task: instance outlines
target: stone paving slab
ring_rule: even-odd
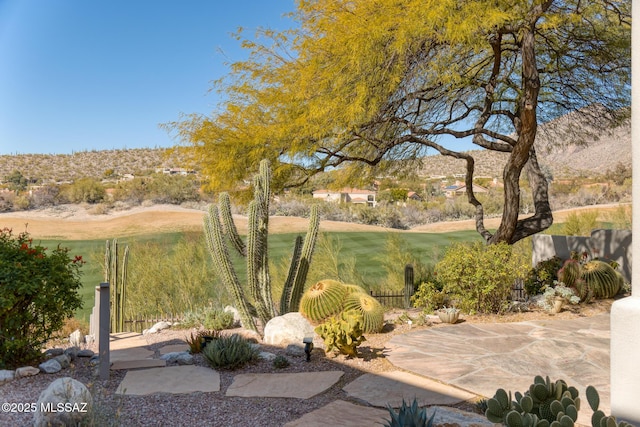
[[[133,395],[147,395],[157,393],[168,393],[177,394],[197,392],[216,392],[220,390],[220,376],[218,372],[210,368],[192,365],[187,365],[137,370],[128,372],[116,390],[116,394]]]
[[[147,345],[147,341],[141,334],[133,332],[125,332],[121,333],[110,334],[110,340],[109,344],[110,350],[118,350],[136,347],[141,347]]]
[[[110,351],[109,357],[111,362],[120,361],[127,361],[145,359],[150,359],[154,356],[154,352],[140,347],[134,347],[132,348],[128,348],[113,350]]]
[[[389,405],[396,408],[401,406],[403,401],[412,402],[415,397],[420,406],[433,405],[452,405],[469,400],[474,399],[478,396],[468,392],[427,378],[403,371],[393,371],[376,374],[365,374],[348,384],[343,389],[349,396],[366,402],[374,406],[385,408]]]
[[[173,352],[185,352],[189,350],[190,349],[189,345],[185,343],[186,344],[177,344],[167,345],[160,348],[159,351],[161,355],[167,354]]]
[[[521,392],[527,389],[536,375],[548,376],[553,380],[561,379],[576,387],[583,397],[587,385],[592,385],[598,389],[601,399],[600,407],[605,413],[609,412],[610,388],[609,333],[610,321],[608,313],[592,317],[559,320],[553,319],[514,323],[499,323],[466,325],[462,324],[422,330],[394,336],[387,344],[388,361],[397,367],[491,398],[498,388]],[[581,424],[590,424],[591,411],[585,404],[577,421]]]
[[[389,411],[380,409],[362,406],[340,400],[336,400],[316,410],[306,414],[297,420],[285,424],[285,427],[323,427],[332,426],[351,427],[374,426],[382,425],[385,420],[389,418]]]
[[[344,373],[341,371],[323,371],[319,372],[258,374],[240,374],[235,376],[232,383],[227,389],[226,396],[251,397],[268,397],[308,399],[326,390],[336,383]]]
[[[138,369],[149,368],[162,367],[166,366],[166,361],[159,359],[142,359],[138,360],[121,360],[111,363],[110,370],[121,370]]]

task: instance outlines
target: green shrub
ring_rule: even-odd
[[[78,291],[82,285],[80,281],[80,268],[84,262],[80,256],[73,258],[69,255],[68,249],[60,246],[50,251],[40,245],[34,245],[27,232],[14,236],[10,229],[4,228],[0,234],[0,368],[15,367],[36,361],[41,355],[41,346],[63,327],[65,319],[72,317],[75,310],[83,306]]]
[[[544,287],[553,286],[554,281],[558,280],[558,271],[562,268],[563,262],[561,258],[554,256],[554,257],[538,262],[536,266],[529,271],[524,282],[524,286],[525,290],[530,297],[542,293]]]
[[[505,243],[486,245],[481,242],[477,242],[470,244],[455,244],[449,247],[441,261],[436,264],[435,271],[438,280],[442,285],[444,293],[449,297],[451,304],[465,312],[494,313],[501,313],[507,308],[514,282],[525,275],[527,270],[527,261],[512,252],[512,247]]]
[[[102,184],[97,180],[93,178],[82,178],[75,181],[74,183],[64,187],[63,193],[69,201],[73,203],[98,203],[104,200],[106,195],[106,191]]]
[[[592,231],[598,227],[598,211],[585,211],[580,213],[571,212],[567,217],[563,225],[564,227],[564,234],[570,236],[590,236]]]
[[[234,317],[233,313],[229,312],[224,312],[223,310],[214,308],[210,308],[205,311],[205,315],[203,325],[207,329],[216,330],[220,330],[229,329],[233,326],[234,322]]]
[[[427,313],[431,313],[440,308],[450,305],[449,296],[444,292],[441,284],[437,282],[429,281],[420,284],[417,290],[411,298],[413,307],[422,308]]]
[[[228,369],[233,370],[244,366],[248,363],[254,362],[258,359],[259,349],[242,337],[236,334],[232,334],[234,335],[221,337],[212,341],[211,343],[207,344],[202,353],[211,367],[216,368]]]
[[[338,316],[331,317],[327,321],[315,328],[315,332],[319,334],[323,339],[328,351],[337,351],[348,356],[353,357],[357,357],[357,348],[362,342],[366,340],[363,335],[363,322],[362,317],[358,312],[352,311],[343,312]]]
[[[289,366],[290,364],[289,360],[284,356],[280,355],[279,355],[274,358],[273,363],[274,368],[279,369],[283,369]]]

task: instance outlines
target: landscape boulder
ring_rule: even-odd
[[[314,329],[307,319],[297,312],[292,312],[284,315],[272,318],[266,325],[264,329],[264,335],[263,342],[268,345],[281,346],[291,344],[302,344],[304,337],[314,337]]]
[[[59,372],[62,368],[59,362],[55,359],[51,359],[39,364],[39,368],[42,372],[50,374]]]
[[[15,372],[12,370],[0,370],[0,385],[5,384],[3,383],[9,382],[13,380],[15,376]]]
[[[162,321],[155,324],[150,328],[144,331],[143,330],[143,335],[152,334],[160,332],[162,330],[167,329],[171,327],[171,322]]]
[[[21,367],[15,370],[15,377],[18,378],[32,376],[36,375],[40,373],[40,369],[30,366],[24,366],[26,367]]]
[[[233,313],[234,325],[241,325],[241,317],[238,310],[234,307],[229,305],[225,306],[223,310],[225,312]]]
[[[63,377],[54,381],[40,394],[34,415],[34,427],[83,425],[87,424],[91,414],[93,400],[90,392],[84,384],[69,377]]]

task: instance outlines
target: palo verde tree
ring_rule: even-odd
[[[548,198],[547,184],[536,156],[538,125],[570,112],[588,117],[589,128],[605,126],[627,114],[630,97],[630,0],[300,0],[291,16],[300,25],[284,32],[261,30],[252,39],[237,35],[249,54],[248,59],[231,64],[231,73],[216,83],[226,99],[210,117],[194,115],[167,126],[176,131],[215,189],[235,184],[255,170],[261,158],[271,159],[277,184],[305,179],[313,172],[339,167],[360,177],[386,167],[408,164],[423,157],[427,149],[466,161],[467,200],[475,206],[476,228],[488,243],[513,242],[548,228],[553,220]],[[470,138],[478,148],[509,153],[503,170],[504,206],[501,224],[494,234],[485,228],[483,208],[473,193],[474,158],[456,148],[459,138]],[[531,217],[518,219],[521,175],[530,184],[535,210]]]

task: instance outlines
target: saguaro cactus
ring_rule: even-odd
[[[249,203],[247,238],[245,244],[238,232],[232,217],[230,200],[227,193],[223,193],[219,196],[218,205],[212,205],[204,221],[205,234],[208,248],[225,285],[231,290],[245,327],[258,332],[251,310],[251,302],[263,326],[277,314],[273,301],[268,259],[268,232],[271,170],[268,161],[264,160],[260,164],[259,174],[254,178],[254,199]],[[319,226],[319,216],[317,208],[313,207],[311,214],[308,231],[303,242],[300,236],[296,239],[291,265],[280,302],[280,312],[284,313],[297,310],[317,237]],[[248,300],[230,258],[227,242],[246,260],[247,285],[252,302]]]

